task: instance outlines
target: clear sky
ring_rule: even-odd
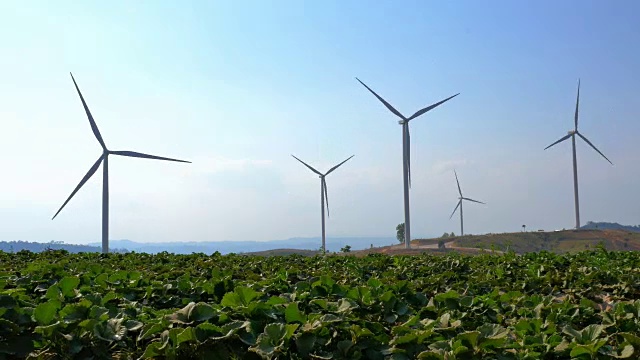
[[[289,156],[295,155],[323,171],[353,154],[357,155],[327,178],[331,216],[327,223],[328,236],[394,236],[396,224],[403,222],[401,132],[396,118],[355,80],[356,75],[406,115],[453,94],[462,94],[412,123],[412,236],[432,236],[459,230],[459,218],[448,219],[458,199],[453,170],[457,169],[464,194],[487,203],[465,205],[465,231],[473,233],[518,231],[523,223],[531,229],[571,228],[574,223],[570,141],[542,151],[572,128],[577,79],[582,78],[580,130],[615,163],[613,167],[581,141],[578,150],[582,220],[639,224],[640,201],[637,180],[640,176],[640,45],[640,2],[636,1],[329,1],[56,1],[0,1],[0,240],[99,242],[101,214],[101,172],[96,173],[53,222],[53,215],[101,153],[68,73],[72,71],[110,149],[131,150],[191,160],[193,165],[110,156],[111,238],[145,242],[164,241],[264,240],[320,235],[319,178]]]

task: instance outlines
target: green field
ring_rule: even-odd
[[[137,254],[70,254],[59,252],[0,254],[0,359],[18,358],[225,359],[583,359],[636,358],[640,357],[640,256],[639,252],[609,252],[601,248],[572,254],[541,253],[464,256],[459,254],[402,256],[371,255],[363,256],[276,256]]]

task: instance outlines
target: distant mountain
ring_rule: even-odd
[[[223,241],[201,242],[183,242],[141,243],[128,240],[114,240],[110,241],[110,246],[136,252],[155,253],[166,251],[172,253],[180,254],[201,253],[210,254],[217,251],[222,254],[255,252],[279,249],[318,250],[321,245],[321,238],[292,238],[284,240],[260,241]],[[360,250],[368,248],[372,246],[377,247],[390,245],[398,243],[396,239],[392,237],[346,237],[342,238],[327,238],[326,243],[327,251],[337,252],[346,245],[350,245],[352,250]],[[101,243],[90,243],[89,246],[99,246]]]
[[[622,225],[617,223],[601,222],[596,222],[588,221],[587,224],[580,227],[582,229],[601,229],[618,230],[622,230],[634,232],[640,232],[640,226]]]
[[[9,252],[18,252],[24,250],[35,252],[40,252],[48,250],[65,250],[71,253],[88,252],[100,252],[102,248],[98,246],[65,244],[61,241],[52,241],[47,243],[19,241],[0,241],[0,251]],[[126,250],[120,249],[113,249],[112,252],[126,252]]]

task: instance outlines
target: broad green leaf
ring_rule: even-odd
[[[127,329],[129,331],[136,331],[142,328],[143,327],[143,323],[135,320],[126,320],[124,323],[124,325]]]
[[[176,345],[179,345],[186,342],[196,341],[196,337],[194,329],[191,327],[187,327],[179,332],[176,339],[177,341]]]
[[[589,347],[585,345],[576,344],[572,349],[569,355],[573,358],[579,357],[583,355],[591,355],[591,351]]]
[[[151,342],[146,348],[142,356],[142,359],[151,359],[155,358],[164,354],[164,351],[160,350],[163,348],[163,344],[159,342]]]
[[[270,306],[274,305],[283,304],[287,303],[287,299],[286,301],[284,298],[277,296],[271,296],[269,300],[265,303]]]
[[[53,300],[49,300],[49,301],[39,304],[35,309],[33,314],[35,321],[42,325],[49,325],[55,319],[57,312],[60,308],[60,302]]]
[[[50,325],[43,326],[39,326],[35,327],[34,332],[42,335],[47,337],[51,337],[55,334],[59,332],[60,332],[60,327],[61,323],[57,322]]]
[[[507,336],[508,330],[499,325],[495,324],[486,324],[476,328],[480,333],[482,337],[486,338],[495,339],[503,338]]]
[[[95,305],[90,308],[89,313],[89,317],[93,319],[100,320],[107,320],[109,317],[109,311],[106,307],[96,306]]]
[[[310,301],[310,304],[316,305],[326,310],[328,307],[328,301],[325,299],[314,299]]]
[[[285,312],[285,318],[288,324],[289,323],[297,322],[302,323],[302,324],[306,322],[306,316],[300,311],[298,307],[298,303],[293,302],[295,303],[291,303],[286,307]]]
[[[114,292],[112,291],[108,293],[102,298],[102,305],[104,305],[108,303],[109,301],[117,299],[117,294]]]
[[[426,360],[444,360],[445,358],[444,356],[434,351],[424,351],[420,353],[419,353],[417,357],[417,359]]]
[[[348,312],[349,312],[353,309],[357,308],[358,306],[355,302],[349,299],[343,298],[338,301],[339,306],[338,307],[337,312],[343,313]]]
[[[456,291],[452,290],[449,291],[445,293],[436,294],[435,296],[435,300],[439,302],[443,302],[448,299],[459,299],[460,296],[459,295]]]
[[[69,277],[65,277],[58,282],[58,285],[62,293],[65,297],[74,297],[75,295],[75,291],[74,291],[78,286],[80,283],[80,279],[77,277],[73,277],[67,276]]]
[[[602,325],[595,324],[591,324],[584,328],[581,332],[582,337],[582,341],[586,342],[590,342],[594,341],[599,337],[602,332],[604,328]]]
[[[210,319],[214,317],[216,313],[216,311],[212,306],[205,303],[196,303],[191,310],[189,314],[189,320],[194,321],[205,321]]]
[[[287,330],[284,324],[269,324],[265,326],[264,333],[264,334],[268,336],[268,338],[275,342],[277,342],[284,339],[287,333]]]
[[[261,294],[252,289],[247,287],[236,287],[233,292],[226,293],[221,301],[221,305],[231,307],[246,306],[250,303]]]
[[[316,340],[316,336],[311,333],[303,333],[297,336],[295,341],[297,350],[298,353],[303,356],[310,354],[314,347]]]
[[[144,325],[142,330],[138,337],[138,341],[146,339],[165,330],[165,328],[162,324],[156,323],[157,324],[152,324]]]
[[[481,335],[482,334],[478,331],[468,331],[457,335],[456,338],[464,343],[469,344],[471,348],[476,349],[478,344],[478,339]]]
[[[619,333],[618,335],[622,336],[625,340],[635,347],[635,348],[640,349],[640,336],[637,335],[632,333]]]
[[[85,320],[87,317],[89,311],[89,307],[86,303],[84,304],[69,304],[67,305],[59,311],[58,315],[64,322],[68,323]]]
[[[614,357],[619,358],[629,358],[634,355],[635,350],[634,346],[630,344],[628,344],[623,347],[623,349],[616,355],[614,355]]]
[[[320,322],[324,324],[334,322],[338,322],[342,320],[341,318],[335,315],[331,314],[326,314],[322,316],[321,316],[319,320]]]
[[[166,316],[166,319],[174,323],[179,323],[184,324],[192,322],[189,318],[190,313],[195,306],[195,302],[191,302],[188,304],[183,308],[177,311],[172,314]]]
[[[571,336],[572,338],[576,339],[577,342],[582,342],[582,334],[581,332],[574,329],[570,326],[568,325],[563,328],[563,333],[564,333]]]
[[[367,282],[368,287],[371,288],[378,288],[382,286],[383,284],[379,279],[375,278],[370,278]]]
[[[126,335],[128,330],[123,324],[123,318],[113,318],[101,323],[97,323],[94,329],[94,334],[99,338],[106,341],[119,341],[123,340]]]
[[[50,300],[61,301],[65,300],[64,299],[64,297],[60,288],[58,285],[53,285],[48,288],[48,289],[44,297]]]
[[[418,337],[417,333],[409,333],[404,335],[396,337],[397,338],[392,339],[391,344],[394,345],[400,345],[415,342],[418,338]]]

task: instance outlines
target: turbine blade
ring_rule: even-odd
[[[565,140],[571,137],[571,134],[569,134],[565,136],[548,146],[543,150],[545,150]]]
[[[461,187],[460,186],[457,175],[456,171],[454,169],[454,174],[456,178],[457,185],[459,192],[460,196],[462,197]]]
[[[303,164],[311,170],[317,174],[321,176],[323,176],[320,172],[315,169],[298,158],[293,155],[290,156],[294,157],[297,160]]]
[[[453,215],[454,215],[458,208],[461,204],[461,200],[459,200],[459,201],[454,209],[454,210],[450,216],[450,220],[451,219]]]
[[[345,163],[353,157],[356,155],[353,155],[351,156],[337,165],[333,167],[328,171],[325,174],[325,176],[329,174],[335,170],[343,164]]]
[[[433,109],[442,104],[455,97],[459,95],[459,93],[445,99],[441,101],[431,105],[418,111],[407,119],[407,121],[409,121],[416,118]]]
[[[131,157],[161,160],[179,162],[188,163],[192,163],[189,161],[182,160],[176,159],[163,157],[152,155],[137,152],[129,151],[110,151],[110,154],[118,155],[122,156]]]
[[[575,132],[586,142],[596,151],[603,157],[612,165],[614,164],[598,149],[584,136],[578,132]]]
[[[326,181],[324,177],[322,177],[322,181],[325,195],[325,199],[327,210],[327,217],[330,217],[329,205],[328,198],[328,193]]]
[[[575,124],[575,129],[573,130],[577,131],[578,123],[579,102],[580,90],[580,79],[579,79],[577,95],[576,107],[575,112],[574,120]]]
[[[72,192],[71,194],[66,200],[61,207],[56,213],[53,217],[52,220],[56,217],[71,199],[79,190],[91,177],[97,170],[99,167],[104,157],[104,154],[99,157],[99,158],[93,165],[85,175],[80,182]]]
[[[90,125],[95,136],[101,145],[103,149],[106,149],[106,146],[102,137],[99,131],[96,123],[86,103],[72,74],[70,73],[76,89],[81,99],[84,108],[89,120],[90,124]]]
[[[470,201],[482,204],[486,204],[483,202],[479,201],[468,198],[463,197],[464,200]]]
[[[401,118],[402,120],[406,120],[406,118],[397,110],[390,104],[375,92],[365,84],[362,81],[356,77],[357,82],[358,81],[366,88],[380,101],[393,113],[397,116]]]

